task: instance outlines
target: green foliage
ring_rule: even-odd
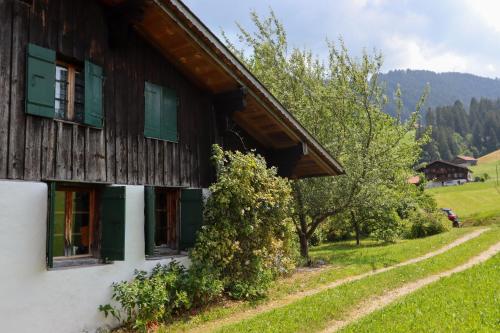
[[[400,238],[404,231],[404,225],[403,221],[399,216],[395,210],[384,210],[384,214],[378,216],[371,227],[371,236],[378,240],[388,242],[394,242]]]
[[[102,305],[99,308],[106,316],[111,315],[125,324],[129,324],[135,329],[142,332],[146,332],[151,325],[170,319],[173,314],[186,309],[190,307],[190,302],[186,291],[183,286],[187,277],[186,272],[182,266],[175,262],[172,262],[167,266],[156,265],[149,276],[145,271],[135,271],[133,280],[113,283],[112,287],[113,291],[112,296],[112,300],[118,303],[119,307],[110,304]]]
[[[240,26],[239,42],[246,48],[240,51],[226,38],[227,44],[280,101],[318,140],[327,150],[341,162],[346,171],[345,175],[336,177],[305,179],[294,182],[295,212],[293,220],[300,240],[302,256],[307,257],[307,245],[318,227],[330,217],[347,212],[356,216],[354,225],[359,226],[368,223],[364,217],[365,211],[377,206],[377,210],[391,209],[392,198],[407,190],[406,178],[413,172],[411,168],[419,158],[420,147],[426,140],[425,134],[415,141],[414,130],[422,100],[416,104],[416,110],[406,122],[402,122],[400,117],[390,117],[382,111],[388,100],[378,80],[382,63],[382,55],[365,53],[359,58],[351,57],[341,39],[338,44],[328,42],[328,61],[324,63],[306,49],[292,48],[288,46],[286,31],[272,11],[268,17],[262,19],[254,12],[252,18],[256,31],[252,34]],[[395,95],[400,97],[400,90]]]
[[[119,306],[108,304],[98,307],[106,316],[110,315],[140,331],[146,331],[152,326],[161,321],[168,321],[174,315],[185,311],[193,307],[197,308],[202,307],[222,297],[224,292],[230,297],[238,299],[255,299],[265,296],[269,285],[277,276],[287,274],[295,267],[296,253],[292,224],[290,218],[292,203],[291,187],[288,180],[278,177],[274,168],[267,168],[265,159],[253,153],[225,152],[215,144],[213,158],[217,173],[217,181],[210,187],[211,195],[206,204],[204,214],[204,224],[194,247],[190,253],[191,265],[188,271],[174,261],[167,266],[156,266],[149,275],[143,271],[136,271],[133,281],[114,282],[112,298]]]
[[[445,224],[445,218],[442,213],[435,211],[427,212],[422,209],[416,209],[415,211],[411,212],[407,220],[407,224],[405,234],[405,238],[420,238],[429,236],[437,234],[448,230]]]
[[[288,273],[294,266],[293,241],[293,231],[290,219],[292,198],[289,181],[277,176],[275,168],[267,168],[265,160],[260,156],[253,153],[245,154],[238,152],[224,152],[215,144],[213,157],[217,173],[217,181],[210,187],[211,195],[206,203],[204,225],[199,233],[195,247],[190,254],[193,266],[197,269],[209,269],[214,280],[219,280],[228,295],[238,299],[252,299],[262,297],[270,283],[277,275]]]
[[[429,161],[437,159],[451,160],[458,155],[472,155],[477,157],[496,150],[500,147],[500,99],[494,100],[490,100],[482,98],[478,101],[474,98],[472,98],[469,109],[469,113],[467,114],[461,102],[457,100],[453,105],[445,106],[440,106],[433,109],[429,109],[426,114],[425,124],[426,130],[431,129],[431,136],[432,140],[424,147],[424,152],[422,156],[422,161]],[[423,126],[421,130],[425,130]]]
[[[331,265],[311,274],[297,274],[288,278],[275,280],[268,294],[269,301],[276,301],[285,298],[291,294],[300,291],[310,290],[346,277],[368,272],[378,268],[390,266],[422,255],[429,252],[436,250],[474,230],[473,228],[454,228],[449,232],[425,238],[399,241],[395,243],[382,243],[371,240],[364,241],[362,245],[357,246],[351,241],[327,243],[311,248],[311,256],[314,261],[323,260]],[[202,325],[208,322],[231,317],[238,313],[243,312],[255,307],[255,302],[234,302],[220,306],[209,307],[186,320],[182,319],[160,329],[157,333],[176,332],[185,332],[190,331],[194,328],[198,331],[203,331]]]

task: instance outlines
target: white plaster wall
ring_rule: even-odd
[[[159,260],[145,260],[144,251],[144,192],[142,186],[126,186],[126,222],[125,261],[105,265],[86,267],[76,267],[47,271],[45,264],[47,189],[46,183],[15,181],[0,181],[0,332],[54,333],[93,332],[98,328],[116,324],[112,319],[106,319],[98,310],[98,306],[110,302],[112,282],[128,280],[133,276],[134,269],[148,270],[158,263],[168,263],[171,259]],[[187,265],[187,257],[182,257],[175,259]]]

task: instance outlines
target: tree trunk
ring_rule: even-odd
[[[351,211],[351,217],[354,228],[356,241],[356,245],[359,246],[360,244],[360,227],[358,221],[356,220],[354,212]]]
[[[355,229],[356,245],[359,246],[360,244],[360,232],[358,223],[355,223]]]
[[[309,251],[308,238],[309,232],[305,214],[304,211],[304,207],[302,197],[302,193],[300,188],[297,183],[294,183],[294,193],[296,198],[297,204],[297,213],[299,221],[298,225],[296,225],[297,232],[299,237],[300,247],[300,252],[302,257],[306,260],[308,265],[310,265],[311,261],[309,257]]]
[[[309,253],[309,249],[308,240],[305,234],[301,232],[302,233],[299,233],[300,248],[300,252],[302,257],[307,260],[308,264],[310,262]]]

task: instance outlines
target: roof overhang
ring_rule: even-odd
[[[345,173],[343,168],[303,127],[227,48],[180,0],[145,0],[143,6],[144,14],[140,20],[133,22],[134,28],[194,83],[215,95],[243,88],[247,91],[244,109],[232,114],[233,120],[268,151],[282,152],[298,146],[305,147],[299,157],[294,160],[295,164],[290,174],[290,178],[301,178],[319,176],[333,176]],[[120,4],[126,0],[101,0],[111,7]]]

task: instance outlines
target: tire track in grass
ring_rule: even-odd
[[[416,281],[407,284],[391,291],[381,296],[373,297],[359,304],[351,313],[347,314],[346,319],[332,321],[322,333],[333,333],[358,320],[388,305],[398,299],[445,277],[451,276],[452,274],[464,271],[476,265],[484,262],[500,252],[500,242],[498,242],[485,251],[470,259],[465,263],[447,271],[432,275]]]
[[[210,332],[223,326],[231,324],[248,319],[259,314],[270,311],[274,309],[288,305],[304,297],[314,295],[329,289],[337,287],[343,284],[359,280],[369,276],[378,274],[400,267],[420,262],[443,253],[472,239],[477,237],[490,228],[483,228],[474,231],[448,244],[437,250],[430,252],[418,257],[390,266],[373,270],[365,273],[344,278],[335,281],[310,290],[303,291],[292,294],[282,299],[272,301],[248,310],[235,314],[230,317],[208,322],[202,325],[195,327],[187,332]]]

